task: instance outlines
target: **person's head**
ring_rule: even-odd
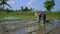
[[[42,14],[41,10],[36,10],[35,15],[36,16],[38,16]]]

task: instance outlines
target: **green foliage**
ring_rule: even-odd
[[[53,13],[57,14],[60,14],[60,11],[56,12]]]
[[[24,12],[28,11],[32,11],[34,9],[30,8],[30,9],[27,7],[23,8],[25,7],[21,6],[21,11],[25,11]]]
[[[60,14],[60,11],[52,12],[47,11],[46,14]]]
[[[24,11],[24,7],[22,6],[21,5],[21,10]]]
[[[8,8],[7,7],[4,11],[8,13],[13,12],[13,10],[11,10]]]
[[[30,8],[29,11],[33,11],[35,9]]]
[[[1,11],[4,9],[0,8],[0,12]]]
[[[29,10],[28,7],[25,7],[24,11],[28,11]]]
[[[51,11],[51,9],[55,8],[53,7],[55,4],[54,0],[46,0],[48,1],[44,2],[44,7],[48,10],[46,11]]]

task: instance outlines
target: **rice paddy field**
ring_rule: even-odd
[[[0,11],[0,19],[13,19],[14,18],[14,19],[28,19],[30,21],[30,20],[33,20],[36,19],[36,16],[34,15],[36,13],[32,11],[27,11],[27,12],[5,12],[5,11]],[[54,24],[55,24],[55,22],[56,20],[60,20],[60,12],[46,12],[46,19],[54,19],[54,21],[51,22],[51,23],[47,23],[45,24],[47,29],[52,28],[55,26]],[[50,32],[47,30],[44,29],[44,26],[40,26],[40,34],[43,34],[45,31],[46,33]],[[56,31],[58,31],[59,30],[59,28],[53,29],[53,32],[50,33],[53,34],[56,33]],[[17,31],[16,31],[15,34],[16,32],[19,32],[19,34],[22,32],[19,32],[20,31],[20,29],[16,29]],[[58,23],[58,26],[60,23],[57,22],[56,23]],[[22,29],[21,31],[23,31],[24,29]],[[12,31],[15,31],[15,30],[12,30]],[[42,25],[42,23],[40,25]],[[48,31],[48,32],[46,32],[46,31]],[[11,34],[13,34],[13,32]],[[57,19],[55,20],[55,19]],[[29,23],[29,22],[28,22]],[[32,23],[32,22],[31,22]],[[30,30],[30,29],[29,29]],[[4,33],[4,32],[3,32]],[[5,32],[6,33],[6,32]],[[10,32],[9,33],[10,33]]]

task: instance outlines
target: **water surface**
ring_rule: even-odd
[[[18,26],[23,27],[19,29],[16,29],[15,31],[11,31],[11,32],[9,32],[8,34],[26,34],[26,32],[29,32],[34,30],[37,30],[38,29],[38,26],[36,26],[36,23],[35,23],[36,21],[33,21],[35,25],[33,27],[26,27],[26,28],[24,28],[25,26],[23,25],[28,24],[29,25],[29,24],[32,24],[32,21],[29,22],[29,21],[23,24],[21,23],[21,25],[18,25]],[[45,27],[47,30],[51,30],[55,28],[60,25],[60,20],[57,20],[55,19],[53,21],[50,21],[49,23],[46,23],[46,26]],[[12,16],[5,17],[5,19],[20,19]],[[43,27],[43,23],[41,21],[40,26],[42,26]],[[35,32],[31,33],[31,34],[34,34]],[[14,27],[14,26],[12,28]],[[22,26],[21,26],[22,25]]]

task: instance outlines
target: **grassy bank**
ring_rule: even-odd
[[[58,12],[47,12],[47,17],[45,18],[50,19],[50,18],[53,19],[59,19],[60,21],[60,11]]]
[[[34,14],[35,12],[30,11],[29,13],[29,11],[25,12],[8,12],[0,11],[0,18],[4,18],[8,16],[13,16],[17,18],[27,18],[31,19],[34,18],[32,19],[36,18]],[[51,19],[59,19],[60,21],[60,12],[48,12],[45,14],[47,14],[46,18],[47,16],[47,19],[53,18]]]

